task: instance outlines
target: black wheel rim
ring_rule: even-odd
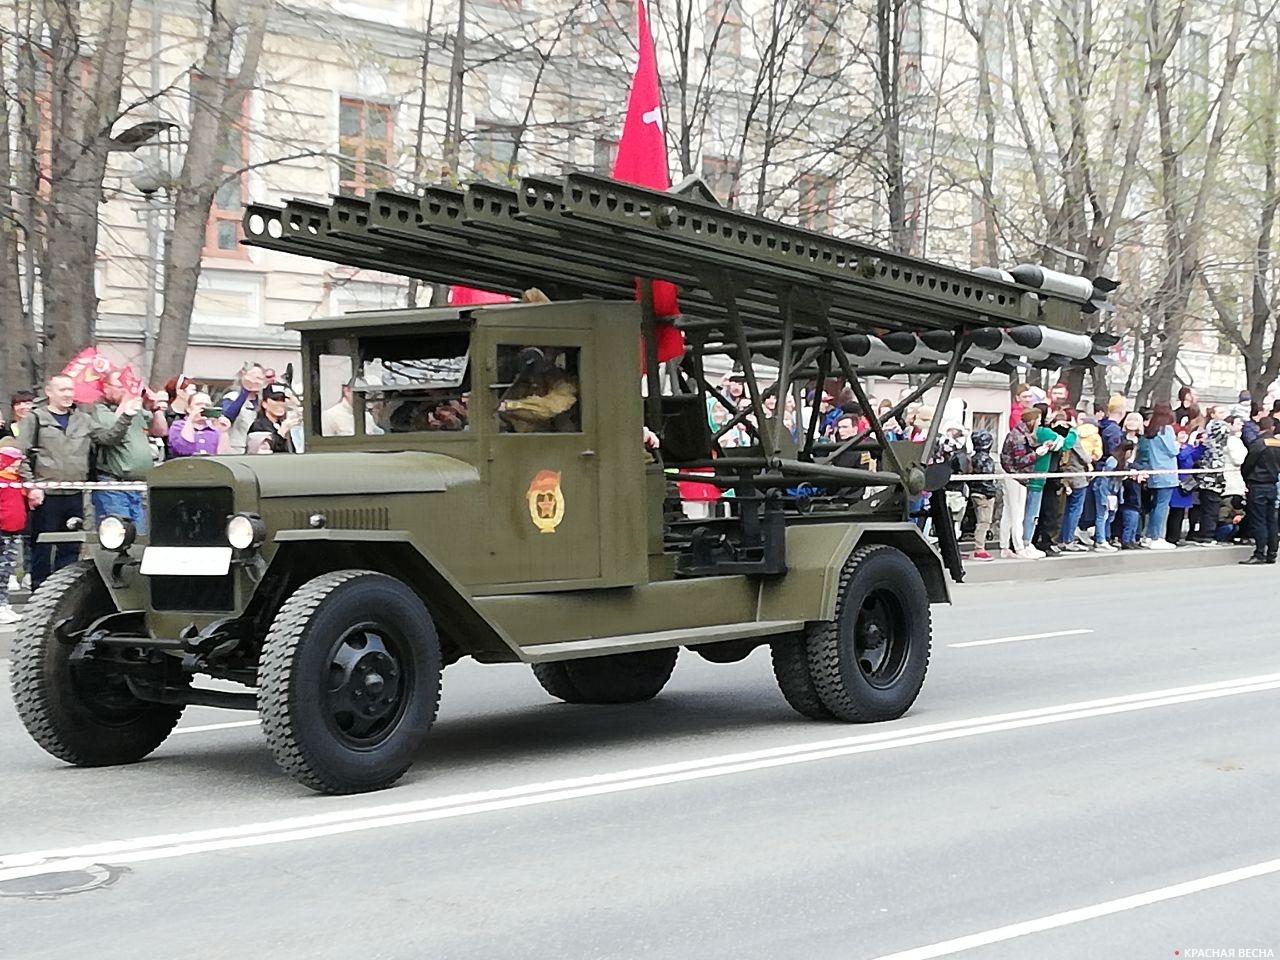
[[[363,750],[375,748],[394,734],[407,709],[413,682],[412,665],[408,643],[400,633],[382,624],[367,621],[347,629],[329,650],[324,700],[326,722],[337,738],[350,749]]]
[[[105,726],[126,726],[134,721],[145,712],[149,705],[132,693],[123,677],[109,674],[102,666],[89,662],[71,663],[69,669],[71,684],[77,698],[94,719]]]
[[[868,684],[878,689],[886,689],[894,685],[904,671],[910,648],[910,639],[906,615],[900,599],[892,590],[884,587],[874,588],[866,595],[858,612],[854,627],[854,650],[859,669]]]

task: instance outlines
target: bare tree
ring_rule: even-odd
[[[1261,191],[1243,191],[1241,215],[1248,224],[1249,213],[1256,210],[1245,239],[1250,241],[1244,271],[1238,271],[1234,263],[1218,274],[1227,273],[1227,285],[1235,273],[1247,271],[1248,295],[1238,304],[1222,287],[1208,266],[1201,275],[1211,304],[1218,336],[1223,338],[1243,356],[1248,390],[1260,401],[1280,374],[1280,325],[1276,324],[1277,295],[1274,254],[1274,232],[1280,205],[1280,87],[1280,71],[1275,62],[1276,44],[1280,43],[1280,25],[1273,21],[1260,24],[1262,38],[1266,45],[1254,50],[1252,67],[1257,81],[1253,95],[1244,103],[1245,139],[1244,161],[1255,161],[1262,169]]]
[[[182,371],[188,345],[191,316],[199,281],[208,221],[215,195],[225,182],[238,182],[245,172],[238,167],[228,172],[225,162],[227,140],[244,136],[244,103],[255,81],[263,47],[269,8],[268,0],[223,0],[211,9],[203,56],[190,77],[189,129],[182,167],[173,188],[174,217],[167,236],[164,270],[164,303],[151,378],[159,383]],[[240,62],[238,68],[232,66],[238,52]]]
[[[1156,106],[1159,134],[1159,183],[1164,229],[1164,276],[1156,296],[1164,345],[1157,363],[1139,392],[1139,400],[1166,399],[1172,394],[1177,358],[1187,326],[1188,305],[1201,267],[1202,244],[1207,228],[1207,212],[1231,116],[1232,90],[1243,54],[1240,44],[1244,11],[1243,0],[1237,0],[1230,7],[1230,25],[1222,57],[1222,78],[1216,93],[1203,112],[1205,126],[1209,128],[1209,140],[1204,146],[1194,130],[1180,139],[1175,124],[1173,99],[1167,74],[1160,77],[1156,85]],[[1185,7],[1177,7],[1166,33],[1177,41],[1183,35]],[[1202,149],[1202,158],[1197,158],[1198,174],[1189,170],[1192,149]],[[1159,0],[1152,0],[1153,18],[1159,31],[1161,7]],[[1182,71],[1186,83],[1192,71]],[[1160,43],[1153,30],[1153,44]]]

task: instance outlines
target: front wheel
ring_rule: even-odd
[[[370,571],[348,570],[321,575],[300,587],[279,610],[264,642],[260,663],[258,701],[263,731],[278,765],[300,783],[323,793],[348,794],[389,787],[408,770],[414,753],[434,721],[439,703],[442,664],[438,635],[424,604],[406,585],[391,577]]]
[[[931,632],[929,601],[924,581],[914,563],[903,552],[884,544],[855,549],[841,571],[835,619],[811,625],[805,641],[809,674],[822,705],[837,719],[853,722],[876,722],[900,718],[912,706],[922,687],[930,658]]]
[[[94,564],[86,561],[67,566],[50,577],[32,596],[17,629],[12,658],[11,687],[17,714],[34,741],[54,757],[75,765],[100,766],[133,763],[149,755],[166,739],[182,715],[183,707],[146,702],[134,696],[123,678],[91,658],[73,660],[74,647],[56,634],[79,631],[116,609]]]

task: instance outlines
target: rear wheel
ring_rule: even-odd
[[[168,736],[182,714],[183,707],[142,701],[132,694],[123,678],[91,658],[72,660],[73,646],[57,637],[59,627],[65,633],[79,631],[115,609],[99,573],[91,562],[78,562],[55,573],[31,596],[14,642],[11,685],[16,712],[33,739],[50,754],[69,763],[85,766],[102,766],[136,762],[154,751]]]
[[[780,690],[789,705],[804,717],[816,720],[831,720],[836,716],[823,703],[810,673],[806,639],[787,638],[774,641],[771,645],[771,656],[774,674]]]
[[[835,619],[812,625],[807,634],[807,661],[813,684],[823,706],[839,719],[854,722],[875,722],[900,718],[913,704],[923,684],[929,661],[931,637],[929,602],[925,583],[913,562],[902,552],[885,544],[859,548],[848,559],[841,574]]]
[[[533,664],[533,672],[538,681],[549,694],[568,703],[583,704],[614,704],[638,702],[651,699],[661,691],[671,676],[678,654],[678,648],[664,649],[548,663]]]
[[[408,770],[417,747],[435,719],[440,694],[441,654],[437,631],[423,603],[407,586],[391,577],[370,571],[348,570],[321,575],[300,587],[279,611],[264,642],[259,671],[259,711],[267,741],[279,766],[302,784],[322,792],[338,794],[364,792],[390,786]]]

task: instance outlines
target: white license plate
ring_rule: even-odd
[[[144,550],[140,573],[149,576],[222,576],[229,571],[232,555],[232,547],[198,547],[146,546]]]

